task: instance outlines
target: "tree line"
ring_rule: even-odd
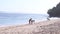
[[[53,9],[49,9],[47,13],[49,14],[49,17],[60,17],[60,2],[56,5],[56,7],[51,8]]]

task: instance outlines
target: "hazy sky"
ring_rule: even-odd
[[[60,0],[0,0],[0,10],[1,12],[14,13],[36,13],[34,14],[46,13],[48,9],[52,8],[57,5],[60,1]]]

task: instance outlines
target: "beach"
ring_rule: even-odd
[[[0,34],[60,34],[60,19],[50,19],[52,20],[47,20],[38,22],[33,24],[29,24],[19,25],[10,26],[4,27],[0,27]]]

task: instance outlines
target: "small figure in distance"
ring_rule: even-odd
[[[29,24],[33,24],[35,21],[34,19],[33,21],[31,17],[29,20]]]
[[[50,20],[48,16],[47,19],[48,20]]]
[[[32,18],[29,19],[29,24],[31,24]]]

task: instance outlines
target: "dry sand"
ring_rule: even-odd
[[[48,21],[50,20],[45,21],[41,21],[33,24],[28,24],[22,25],[12,26],[4,27],[0,27],[0,34],[60,34],[60,19],[54,19],[52,20]]]

